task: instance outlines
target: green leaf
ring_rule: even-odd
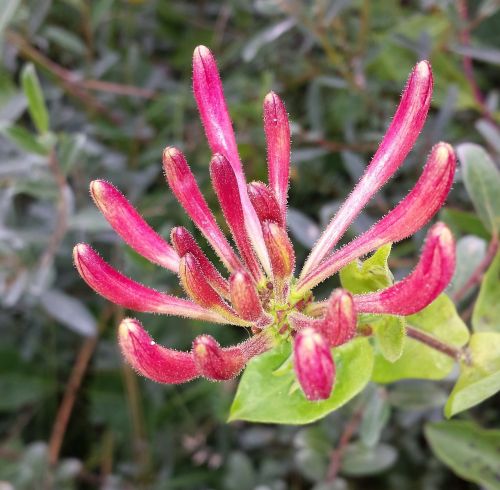
[[[28,109],[34,124],[39,133],[46,133],[49,128],[49,117],[42,91],[33,63],[29,63],[23,67],[21,75],[21,81],[23,90],[28,102]]]
[[[342,457],[341,473],[350,476],[365,476],[379,473],[384,471],[393,465],[397,458],[397,452],[395,448],[386,444],[380,444],[372,448],[363,445],[359,443],[353,443],[348,445]]]
[[[403,317],[388,315],[384,315],[375,319],[371,324],[374,330],[374,336],[376,340],[379,351],[386,360],[393,363],[401,357],[406,339],[406,323]]]
[[[373,365],[373,350],[367,338],[359,338],[333,350],[336,366],[336,381],[331,397],[327,400],[319,402],[311,402],[307,400],[300,389],[291,390],[297,381],[292,368],[276,377],[275,372],[288,358],[291,352],[291,344],[283,344],[270,351],[255,358],[248,365],[242,377],[231,408],[229,420],[245,420],[255,422],[294,424],[306,424],[319,419],[346,403],[362,390],[370,378]]]
[[[356,260],[342,268],[339,273],[342,287],[355,294],[361,294],[376,291],[392,285],[393,281],[393,276],[389,269],[387,261],[391,251],[392,244],[389,243],[381,247],[370,257],[364,261]]]
[[[494,234],[498,234],[500,230],[500,186],[500,172],[488,154],[481,146],[470,143],[463,143],[457,147],[457,153],[462,165],[464,182],[468,193],[480,218],[485,226]]]
[[[488,333],[476,333],[471,336],[470,343],[468,347],[471,364],[461,362],[461,373],[449,397],[445,407],[445,414],[448,418],[454,415],[480,403],[500,391],[500,333]]]
[[[39,376],[10,372],[12,373],[0,374],[0,393],[9,395],[0,397],[0,411],[14,411],[19,410],[27,405],[33,404],[38,402],[50,393],[54,387],[51,381]]]
[[[435,382],[427,380],[418,380],[406,380],[397,382],[391,386],[388,397],[388,403],[392,406],[406,410],[428,410],[432,408],[442,407],[446,403],[447,397],[447,392]]]
[[[454,276],[447,289],[447,293],[451,296],[461,289],[465,285],[484,258],[486,254],[487,244],[485,240],[473,235],[467,235],[462,237],[457,241],[456,248],[456,266]],[[467,297],[473,292],[472,288],[465,297]]]
[[[500,490],[499,464],[500,444],[500,430],[484,430],[471,422],[459,421],[445,421],[429,424],[425,428],[425,435],[433,451],[440,460],[453,470],[456,474],[469,481],[475,482],[489,490]]]
[[[453,359],[411,338],[406,337],[402,355],[396,362],[392,363],[386,360],[381,353],[376,353],[372,380],[381,383],[388,383],[404,378],[427,379],[441,379],[447,376],[452,369],[454,364]],[[447,296],[443,294],[419,313],[406,317],[407,324],[433,335],[438,339],[455,347],[461,347],[466,344],[469,337],[469,330],[459,316],[452,301]]]
[[[457,235],[464,234],[472,234],[484,239],[489,240],[491,236],[491,234],[485,227],[481,221],[474,213],[450,208],[443,208],[439,214],[439,219],[447,224],[450,228],[453,234]]]
[[[43,144],[39,142],[36,136],[21,126],[13,125],[3,127],[0,131],[5,136],[21,149],[31,153],[47,156],[50,151]]]
[[[362,443],[367,447],[373,447],[379,442],[381,434],[389,419],[390,415],[390,406],[388,402],[386,391],[384,388],[378,387],[372,384],[369,388],[373,388],[365,405],[366,409],[364,410],[359,433]]]
[[[480,332],[491,331],[500,332],[500,251],[490,266],[483,279],[478,297],[474,309],[472,317],[472,325],[475,331]]]

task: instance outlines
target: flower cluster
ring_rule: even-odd
[[[105,218],[128,245],[150,261],[177,274],[188,299],[178,298],[142,285],[123,275],[108,264],[87,244],[77,244],[74,250],[74,260],[78,271],[91,288],[109,300],[131,310],[174,315],[249,328],[252,334],[248,341],[224,348],[209,334],[195,338],[190,352],[181,352],[155,344],[137,320],[126,318],[119,327],[119,342],[125,358],[140,373],[160,383],[182,383],[200,376],[213,380],[227,380],[237,375],[249,360],[283,341],[293,341],[293,362],[297,380],[309,400],[328,399],[335,382],[335,366],[331,350],[356,336],[358,313],[410,315],[424,308],[440,294],[451,279],[455,262],[453,237],[445,225],[439,222],[430,228],[417,266],[409,276],[389,287],[369,294],[354,295],[343,289],[335,289],[327,301],[315,302],[312,289],[348,264],[387,243],[399,241],[411,235],[428,223],[442,205],[451,187],[455,169],[455,155],[447,143],[439,143],[432,149],[422,174],[415,186],[401,202],[368,230],[341,248],[334,249],[339,240],[365,205],[403,163],[423,126],[430,104],[432,89],[431,66],[425,61],[419,62],[411,73],[396,113],[377,151],[358,184],[334,217],[312,250],[300,274],[294,278],[295,256],[286,228],[290,159],[290,130],[286,110],[280,98],[272,92],[265,97],[263,107],[268,165],[268,183],[246,182],[214,57],[206,47],[200,46],[194,50],[193,67],[194,94],[213,156],[210,165],[211,181],[236,247],[237,252],[222,233],[181,151],[169,146],[163,153],[164,170],[170,188],[193,222],[214,250],[227,272],[226,278],[206,256],[187,229],[178,226],[171,231],[170,244],[152,229],[119,191],[108,182],[98,180],[91,183],[91,195]]]

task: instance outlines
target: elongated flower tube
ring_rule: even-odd
[[[231,271],[242,267],[241,263],[217,224],[213,215],[199,189],[195,179],[182,153],[174,147],[167,147],[163,153],[163,165],[168,182],[175,195],[190,217],[203,234],[225,265],[228,270]]]
[[[179,257],[172,247],[152,229],[119,191],[111,184],[102,180],[96,180],[90,183],[91,196],[101,212],[113,228],[124,240],[130,247],[149,260],[176,273],[178,269]]]
[[[385,313],[397,315],[411,315],[423,309],[441,294],[452,278],[455,268],[455,245],[450,230],[442,223],[437,223],[429,231],[421,257],[414,271],[403,280],[386,289],[372,293],[355,296],[354,301],[358,312],[369,313]]]
[[[405,239],[427,224],[443,204],[452,184],[455,168],[455,153],[447,143],[438,143],[432,150],[420,178],[404,199],[369,229],[337,251],[334,247],[361,210],[404,161],[422,128],[430,103],[432,80],[430,65],[424,61],[418,63],[411,74],[396,113],[378,149],[360,181],[318,241],[298,278],[294,277],[295,253],[286,229],[286,214],[290,165],[290,127],[284,104],[273,91],[264,98],[263,111],[268,163],[268,182],[246,182],[214,57],[206,47],[195,48],[193,60],[193,90],[212,154],[210,171],[213,187],[236,248],[225,237],[199,188],[183,154],[177,148],[167,147],[163,154],[163,165],[168,183],[173,193],[227,270],[224,274],[211,262],[193,236],[183,227],[173,227],[169,244],[154,231],[116,188],[100,179],[91,183],[91,194],[103,215],[126,243],[149,260],[176,273],[189,299],[175,297],[135,282],[114,269],[86,244],[77,244],[74,250],[75,265],[81,276],[95,291],[111,301],[131,310],[180,316],[215,323],[233,324],[248,329],[249,340],[233,346],[223,347],[210,335],[197,336],[189,352],[179,352],[155,343],[136,320],[126,318],[119,327],[119,341],[124,357],[139,373],[161,383],[179,383],[202,377],[212,380],[225,380],[236,376],[252,358],[282,343],[292,342],[294,371],[305,398],[321,401],[331,396],[336,374],[332,351],[356,337],[357,313],[410,315],[425,307],[441,293],[452,277],[455,260],[453,238],[444,224],[434,225],[430,230],[420,259],[414,271],[403,280],[383,290],[361,295],[352,295],[344,290],[335,290],[326,301],[315,301],[313,289],[344,266],[385,244]]]
[[[267,145],[268,173],[270,186],[276,197],[282,216],[282,221],[286,221],[287,199],[289,182],[290,160],[290,130],[288,118],[285,107],[278,95],[273,92],[271,92],[265,96],[263,108],[264,120],[264,128]]]
[[[295,338],[293,350],[294,358],[294,367],[297,378],[302,389],[307,398],[312,401],[323,400],[329,398],[333,386],[335,375],[335,366],[330,348],[325,338],[317,330],[307,327],[298,332]]]
[[[204,46],[199,46],[194,50],[193,61],[193,90],[208,141],[213,153],[223,155],[229,162],[233,170],[237,183],[243,213],[245,217],[244,224],[253,247],[265,271],[270,274],[270,263],[257,216],[250,202],[247,191],[245,178],[238,152],[234,133],[224,97],[223,90],[215,59],[209,49]]]
[[[118,332],[118,338],[122,353],[132,367],[139,373],[157,382],[173,384],[183,383],[191,380],[199,375],[199,371],[191,354],[170,349],[157,345],[145,331],[137,320],[129,318],[125,318],[121,323]]]
[[[142,285],[128,278],[117,271],[103,260],[91,247],[85,244],[78,244],[74,249],[74,263],[81,276],[91,288],[104,297],[114,303],[129,309],[141,312],[149,312],[180,316],[189,318],[198,319],[220,323],[226,323],[227,321],[214,312],[210,311],[195,303],[160,292]]]
[[[430,106],[433,82],[431,69],[429,63],[421,60],[415,67],[410,76],[399,106],[393,119],[373,159],[356,187],[343,204],[314,247],[302,270],[301,277],[306,275],[321,262],[342,236],[355,218],[371,198],[386,182],[403,162],[416,140],[424,124]]]
[[[456,159],[452,147],[445,143],[439,143],[433,149],[429,157],[423,173],[413,189],[395,208],[363,234],[329,257],[308,275],[298,282],[297,287],[298,291],[305,291],[314,287],[353,260],[387,243],[399,241],[413,234],[426,224],[435,214],[443,204],[451,188],[456,165]]]
[[[261,280],[262,274],[257,260],[254,254],[245,226],[245,219],[238,189],[234,172],[228,160],[222,154],[216,154],[212,159],[210,165],[210,171],[213,185],[225,217],[238,248],[252,274],[257,281]]]
[[[203,275],[213,288],[221,295],[227,297],[229,294],[229,285],[227,280],[223,278],[214,265],[210,262],[196,242],[192,235],[183,227],[174,227],[171,232],[171,240],[175,250],[180,257],[182,257],[188,253],[192,254],[197,261]]]

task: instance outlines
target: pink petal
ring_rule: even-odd
[[[262,277],[262,273],[254,253],[245,227],[244,216],[235,175],[233,170],[227,159],[222,154],[216,154],[212,159],[210,163],[210,172],[214,189],[218,197],[223,212],[232,234],[235,242],[245,262],[256,280],[259,281]]]
[[[276,195],[281,211],[283,223],[286,219],[287,201],[288,186],[289,182],[290,160],[290,131],[288,118],[285,107],[278,95],[271,91],[265,98],[263,107],[264,119],[264,127],[267,144],[267,157],[268,163],[269,185]]]
[[[295,337],[293,349],[294,353],[294,367],[297,378],[302,389],[307,398],[312,401],[323,400],[328,399],[331,394],[335,376],[335,367],[330,348],[327,341],[319,332],[312,328],[307,327],[299,331]]]
[[[284,225],[283,217],[274,193],[262,182],[251,182],[248,186],[248,193],[252,204],[261,223],[266,220],[270,220],[275,222],[282,226]]]
[[[227,322],[247,326],[248,323],[239,318],[232,309],[228,306],[217,292],[209,283],[203,274],[200,266],[195,256],[188,252],[180,259],[179,268],[179,276],[183,287],[187,294],[197,303],[203,307],[216,311],[221,316],[227,319]]]
[[[178,269],[179,258],[177,254],[167,242],[148,225],[134,208],[120,192],[111,184],[102,180],[95,180],[90,185],[90,192],[98,208],[113,228],[131,248],[152,262],[177,273]]]
[[[156,344],[142,327],[139,321],[130,318],[126,318],[120,323],[118,334],[119,343],[123,354],[129,364],[140,374],[157,382],[162,383],[175,384],[187,382],[197,377],[198,373],[193,357],[190,353],[182,352],[160,346]]]
[[[179,150],[173,147],[168,147],[164,150],[163,157],[163,165],[169,185],[176,197],[187,213],[208,241],[229,271],[239,269],[243,266],[217,224],[213,215],[209,208],[183,155]]]
[[[364,313],[384,313],[398,315],[411,315],[421,310],[431,303],[448,285],[453,275],[455,268],[455,249],[453,237],[449,229],[442,223],[437,223],[429,230],[421,257],[414,271],[401,281],[386,289],[372,293],[354,296],[354,300],[357,310]]]
[[[415,67],[410,76],[397,111],[376,153],[360,181],[328,226],[314,247],[304,266],[301,277],[304,277],[317,266],[337,243],[358,214],[371,198],[386,182],[394,173],[403,162],[416,140],[424,124],[431,100],[433,82],[431,68],[427,61],[421,61]]]
[[[85,244],[79,244],[74,247],[73,255],[75,264],[81,276],[89,286],[102,296],[114,303],[135,311],[159,313],[209,321],[217,323],[229,323],[224,319],[215,313],[205,309],[198,305],[186,300],[168,295],[142,285],[128,278],[120,273],[103,260],[91,247]]]
[[[445,143],[439,143],[433,148],[423,172],[415,186],[410,192],[395,208],[363,234],[339,250],[335,252],[308,275],[297,283],[297,289],[299,293],[311,289],[353,260],[370,252],[389,242],[397,242],[413,234],[426,224],[442,206],[452,185],[456,162],[452,147]]]
[[[265,271],[270,275],[270,264],[265,247],[258,219],[248,197],[245,178],[238,152],[234,133],[224,97],[222,85],[217,68],[215,59],[209,49],[204,46],[199,46],[194,50],[193,61],[193,90],[208,141],[213,153],[222,154],[229,162],[234,172],[238,186],[242,208],[245,219],[244,223],[254,249]]]
[[[216,291],[223,296],[228,297],[229,295],[229,284],[220,274],[215,267],[209,260],[198,245],[193,237],[185,227],[174,227],[171,232],[171,240],[177,254],[182,257],[188,253],[192,254],[196,259],[205,278]]]
[[[249,321],[256,321],[263,316],[264,313],[255,283],[249,273],[243,270],[240,270],[233,273],[230,279],[231,302],[233,307],[240,317]]]
[[[284,228],[279,226],[277,223],[270,221],[263,221],[262,226],[265,241],[270,257],[274,277],[281,279],[287,279],[292,275],[295,265],[295,255],[293,246]]]
[[[197,367],[201,375],[211,380],[218,381],[228,380],[234,378],[251,358],[268,350],[271,346],[269,338],[262,334],[253,337],[237,346],[225,348],[221,348],[218,342],[212,337],[208,335],[202,335],[196,338],[193,344],[192,352]]]

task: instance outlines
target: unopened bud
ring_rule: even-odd
[[[248,193],[252,204],[256,212],[258,217],[261,222],[268,220],[276,222],[281,226],[283,226],[282,214],[275,196],[268,186],[261,182],[251,182],[248,186]]]
[[[228,380],[234,377],[239,373],[246,363],[246,359],[241,350],[236,347],[221,348],[218,342],[212,337],[208,335],[201,335],[194,340],[193,344],[192,353],[198,370],[201,375],[211,380],[220,381]]]
[[[306,327],[298,332],[295,338],[294,345],[294,367],[297,378],[302,389],[307,398],[312,401],[329,399],[332,389],[335,376],[335,365],[332,356],[329,344],[322,334],[310,327]]]
[[[198,304],[206,308],[211,309],[236,324],[243,325],[248,325],[248,323],[238,317],[217,292],[209,283],[204,275],[198,262],[194,255],[190,253],[186,253],[180,260],[179,267],[179,276],[181,284],[188,295]]]
[[[263,314],[263,310],[254,281],[248,272],[241,270],[234,273],[230,279],[230,286],[231,302],[233,307],[239,316],[245,320],[252,321],[258,320]]]
[[[293,272],[295,264],[295,256],[293,246],[284,228],[279,226],[276,222],[270,221],[264,221],[262,224],[264,238],[269,254],[274,276],[280,279],[287,279]]]
[[[333,292],[328,300],[326,314],[320,325],[320,330],[331,346],[338,346],[345,343],[354,337],[356,330],[357,317],[352,295],[347,290],[338,289]]]
[[[118,332],[118,338],[121,350],[128,363],[137,371],[141,374],[157,382],[173,384],[183,383],[195,378],[199,375],[191,353],[177,351],[173,349],[169,349],[156,344],[142,327],[139,321],[130,318],[126,318],[121,322]]]
[[[191,253],[197,260],[203,274],[212,287],[217,290],[218,293],[224,296],[228,296],[229,292],[229,285],[206,256],[196,242],[192,235],[183,227],[174,227],[171,232],[171,240],[175,250],[180,257],[182,257],[188,253]]]

